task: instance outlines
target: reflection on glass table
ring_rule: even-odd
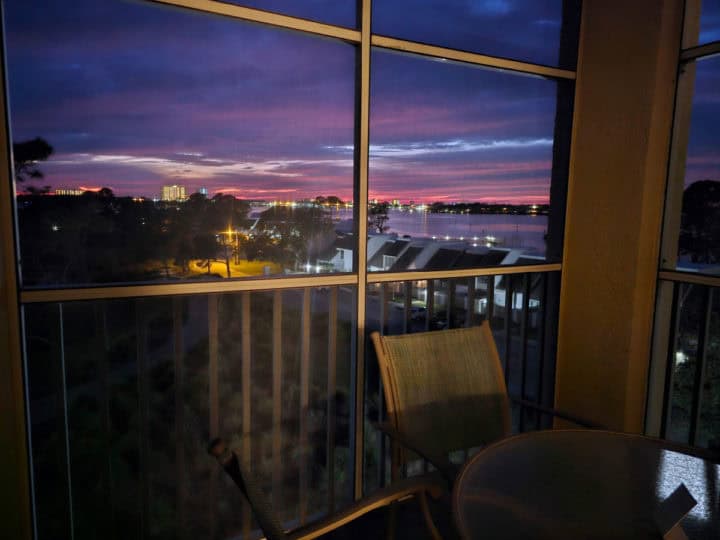
[[[456,522],[463,538],[508,539],[512,538],[561,539],[594,538],[611,539],[657,539],[661,537],[656,515],[663,502],[683,483],[697,503],[680,524],[689,540],[716,539],[720,528],[720,468],[716,457],[662,440],[642,436],[602,431],[556,430],[528,433],[503,440],[476,454],[466,465],[456,482],[453,498]]]

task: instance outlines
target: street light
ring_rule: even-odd
[[[227,230],[228,238],[228,243],[232,243],[232,238],[231,236],[234,232],[235,236],[235,265],[239,264],[239,233],[237,229],[233,231],[229,225]]]
[[[232,238],[233,232],[236,236],[235,259],[235,265],[239,264],[239,235],[237,231],[233,231],[230,224],[227,230],[228,231],[224,231],[220,234],[227,235],[226,240],[223,244],[225,249],[225,256],[227,268],[228,277],[231,277],[230,272],[229,257],[227,253],[228,246],[232,246]]]

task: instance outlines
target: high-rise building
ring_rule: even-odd
[[[186,198],[185,186],[179,185],[167,185],[162,187],[162,193],[161,200],[168,202],[180,201],[184,201]]]

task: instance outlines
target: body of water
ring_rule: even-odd
[[[440,240],[456,240],[472,241],[476,237],[494,236],[498,241],[498,247],[521,248],[534,255],[544,255],[546,249],[544,237],[547,231],[547,215],[463,214],[434,213],[391,209],[388,213],[389,218],[386,224],[388,233],[396,233],[400,235],[408,235],[414,238],[436,238]],[[352,210],[333,210],[333,218],[343,220],[352,219]]]

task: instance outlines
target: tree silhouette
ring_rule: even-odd
[[[389,227],[385,226],[389,218],[388,213],[389,203],[387,202],[382,202],[371,205],[369,209],[369,217],[368,215],[369,226],[375,229],[378,234],[385,232]]]
[[[265,235],[257,237],[261,243],[256,249],[263,250],[272,249],[275,256],[272,260],[285,265],[303,263],[315,257],[332,242],[334,238],[332,221],[328,213],[319,206],[294,208],[282,207],[273,207],[263,212],[258,225],[258,232]],[[268,235],[274,239],[273,243],[269,246],[267,240]]]
[[[48,185],[42,186],[44,187],[28,186],[26,187],[25,191],[31,195],[44,195],[50,192],[52,186]]]
[[[33,139],[16,143],[13,144],[13,157],[15,177],[18,182],[22,182],[31,179],[36,179],[43,178],[43,172],[37,167],[37,162],[46,160],[53,152],[53,147],[44,139],[39,136]]]
[[[207,274],[211,275],[212,260],[216,257],[217,253],[218,245],[214,234],[203,233],[196,235],[193,241],[193,245],[195,254],[198,258],[206,260],[207,268]]]
[[[268,260],[279,261],[279,250],[276,242],[273,238],[271,233],[267,231],[259,231],[243,241],[243,247],[245,256],[249,261],[258,260]]]
[[[225,231],[229,227],[235,228],[243,223],[246,218],[249,211],[249,204],[245,201],[228,194],[218,193],[210,199],[211,208],[207,215],[206,226],[208,231],[216,232]]]
[[[715,264],[720,262],[720,181],[707,179],[695,182],[686,188],[683,195],[679,249],[681,255],[689,255],[692,262],[707,264]]]

